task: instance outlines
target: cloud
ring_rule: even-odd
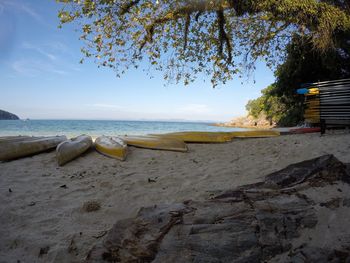
[[[38,46],[35,46],[27,42],[24,42],[22,45],[23,48],[33,50],[46,57],[50,59],[51,60],[56,60],[57,58],[56,56],[46,51],[42,48]]]
[[[5,0],[2,0],[0,3],[0,14],[6,10],[6,9],[10,9],[14,10],[18,12],[24,13],[28,15],[37,21],[41,23],[46,24],[42,17],[33,9],[29,6],[21,2],[14,0],[9,1]]]
[[[211,111],[211,110],[207,105],[203,104],[187,104],[189,105],[185,105],[180,108],[179,107],[179,112],[183,113],[194,114],[199,114],[210,113]]]
[[[42,43],[35,43],[26,41],[21,43],[20,47],[22,51],[28,51],[26,52],[21,52],[21,57],[16,60],[11,64],[12,68],[16,73],[28,76],[34,77],[40,74],[45,73],[50,73],[62,75],[65,75],[72,71],[76,72],[81,70],[78,66],[67,61],[69,50],[66,45],[58,41],[50,41]]]
[[[69,74],[65,71],[61,70],[57,68],[53,65],[44,61],[40,60],[30,59],[21,59],[23,60],[18,60],[13,62],[11,66],[13,70],[17,73],[27,76],[34,77],[41,75],[43,72],[64,75]]]
[[[69,50],[66,44],[63,43],[59,41],[52,41],[48,42],[42,45],[46,48],[51,49],[49,50],[54,50],[58,52],[65,53],[67,53]]]

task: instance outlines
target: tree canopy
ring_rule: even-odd
[[[279,62],[283,56],[286,46],[295,34],[305,37],[311,44],[312,48],[320,50],[326,50],[334,46],[334,32],[344,31],[350,28],[350,10],[340,4],[347,1],[317,0],[56,0],[65,4],[59,15],[61,23],[78,22],[82,33],[81,37],[86,43],[82,50],[84,56],[94,58],[98,64],[116,69],[118,76],[131,66],[138,67],[142,59],[148,59],[151,65],[157,69],[163,71],[165,79],[178,81],[183,80],[186,84],[195,79],[200,73],[211,76],[213,86],[231,79],[235,74],[242,74],[244,69],[254,69],[254,63],[259,58],[265,59],[268,65],[272,66]]]
[[[303,120],[304,106],[304,96],[296,94],[296,89],[301,87],[301,84],[308,83],[346,78],[350,78],[350,30],[343,32],[339,32],[334,35],[335,49],[330,49],[322,52],[313,48],[311,43],[304,37],[299,36],[295,36],[291,42],[287,47],[286,52],[287,55],[285,61],[277,69],[275,73],[276,79],[275,83],[262,91],[262,96],[254,100],[249,101],[246,108],[251,116],[257,117],[262,113],[271,121],[275,122],[281,126],[292,126],[297,124]]]

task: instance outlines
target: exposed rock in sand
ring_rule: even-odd
[[[349,207],[342,205],[350,199],[349,176],[346,166],[331,155],[326,155],[319,158],[295,164],[267,176],[263,182],[243,186],[223,193],[210,200],[198,202],[188,201],[181,203],[142,208],[135,218],[118,221],[109,232],[104,241],[94,247],[90,252],[87,262],[267,262],[343,262],[350,259],[349,247],[350,241],[350,232],[343,217],[345,212],[349,213]]]

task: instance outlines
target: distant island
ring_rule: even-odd
[[[0,110],[0,120],[19,120],[19,117],[16,115],[6,111],[2,110]]]

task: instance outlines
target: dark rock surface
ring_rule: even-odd
[[[9,112],[2,110],[0,110],[0,120],[18,120],[19,118],[18,116]]]
[[[310,240],[317,239],[318,231],[313,231],[318,227],[323,227],[322,215],[336,209],[350,209],[342,204],[347,204],[350,197],[350,193],[346,191],[337,191],[341,186],[348,187],[349,177],[346,166],[331,155],[326,155],[321,157],[289,166],[282,170],[266,176],[265,182],[243,186],[233,190],[224,192],[211,200],[201,201],[188,201],[184,203],[143,208],[139,212],[135,218],[125,220],[117,222],[107,235],[105,240],[92,248],[87,258],[86,262],[227,262],[347,262],[350,258],[349,250],[350,238],[350,230],[346,233],[334,230],[330,232],[331,237],[340,240],[337,235],[341,235],[342,242],[330,242],[332,247],[325,248]],[[328,228],[332,227],[338,223],[334,220],[328,224]],[[297,240],[308,241],[298,245]],[[318,191],[324,194],[318,197]]]

